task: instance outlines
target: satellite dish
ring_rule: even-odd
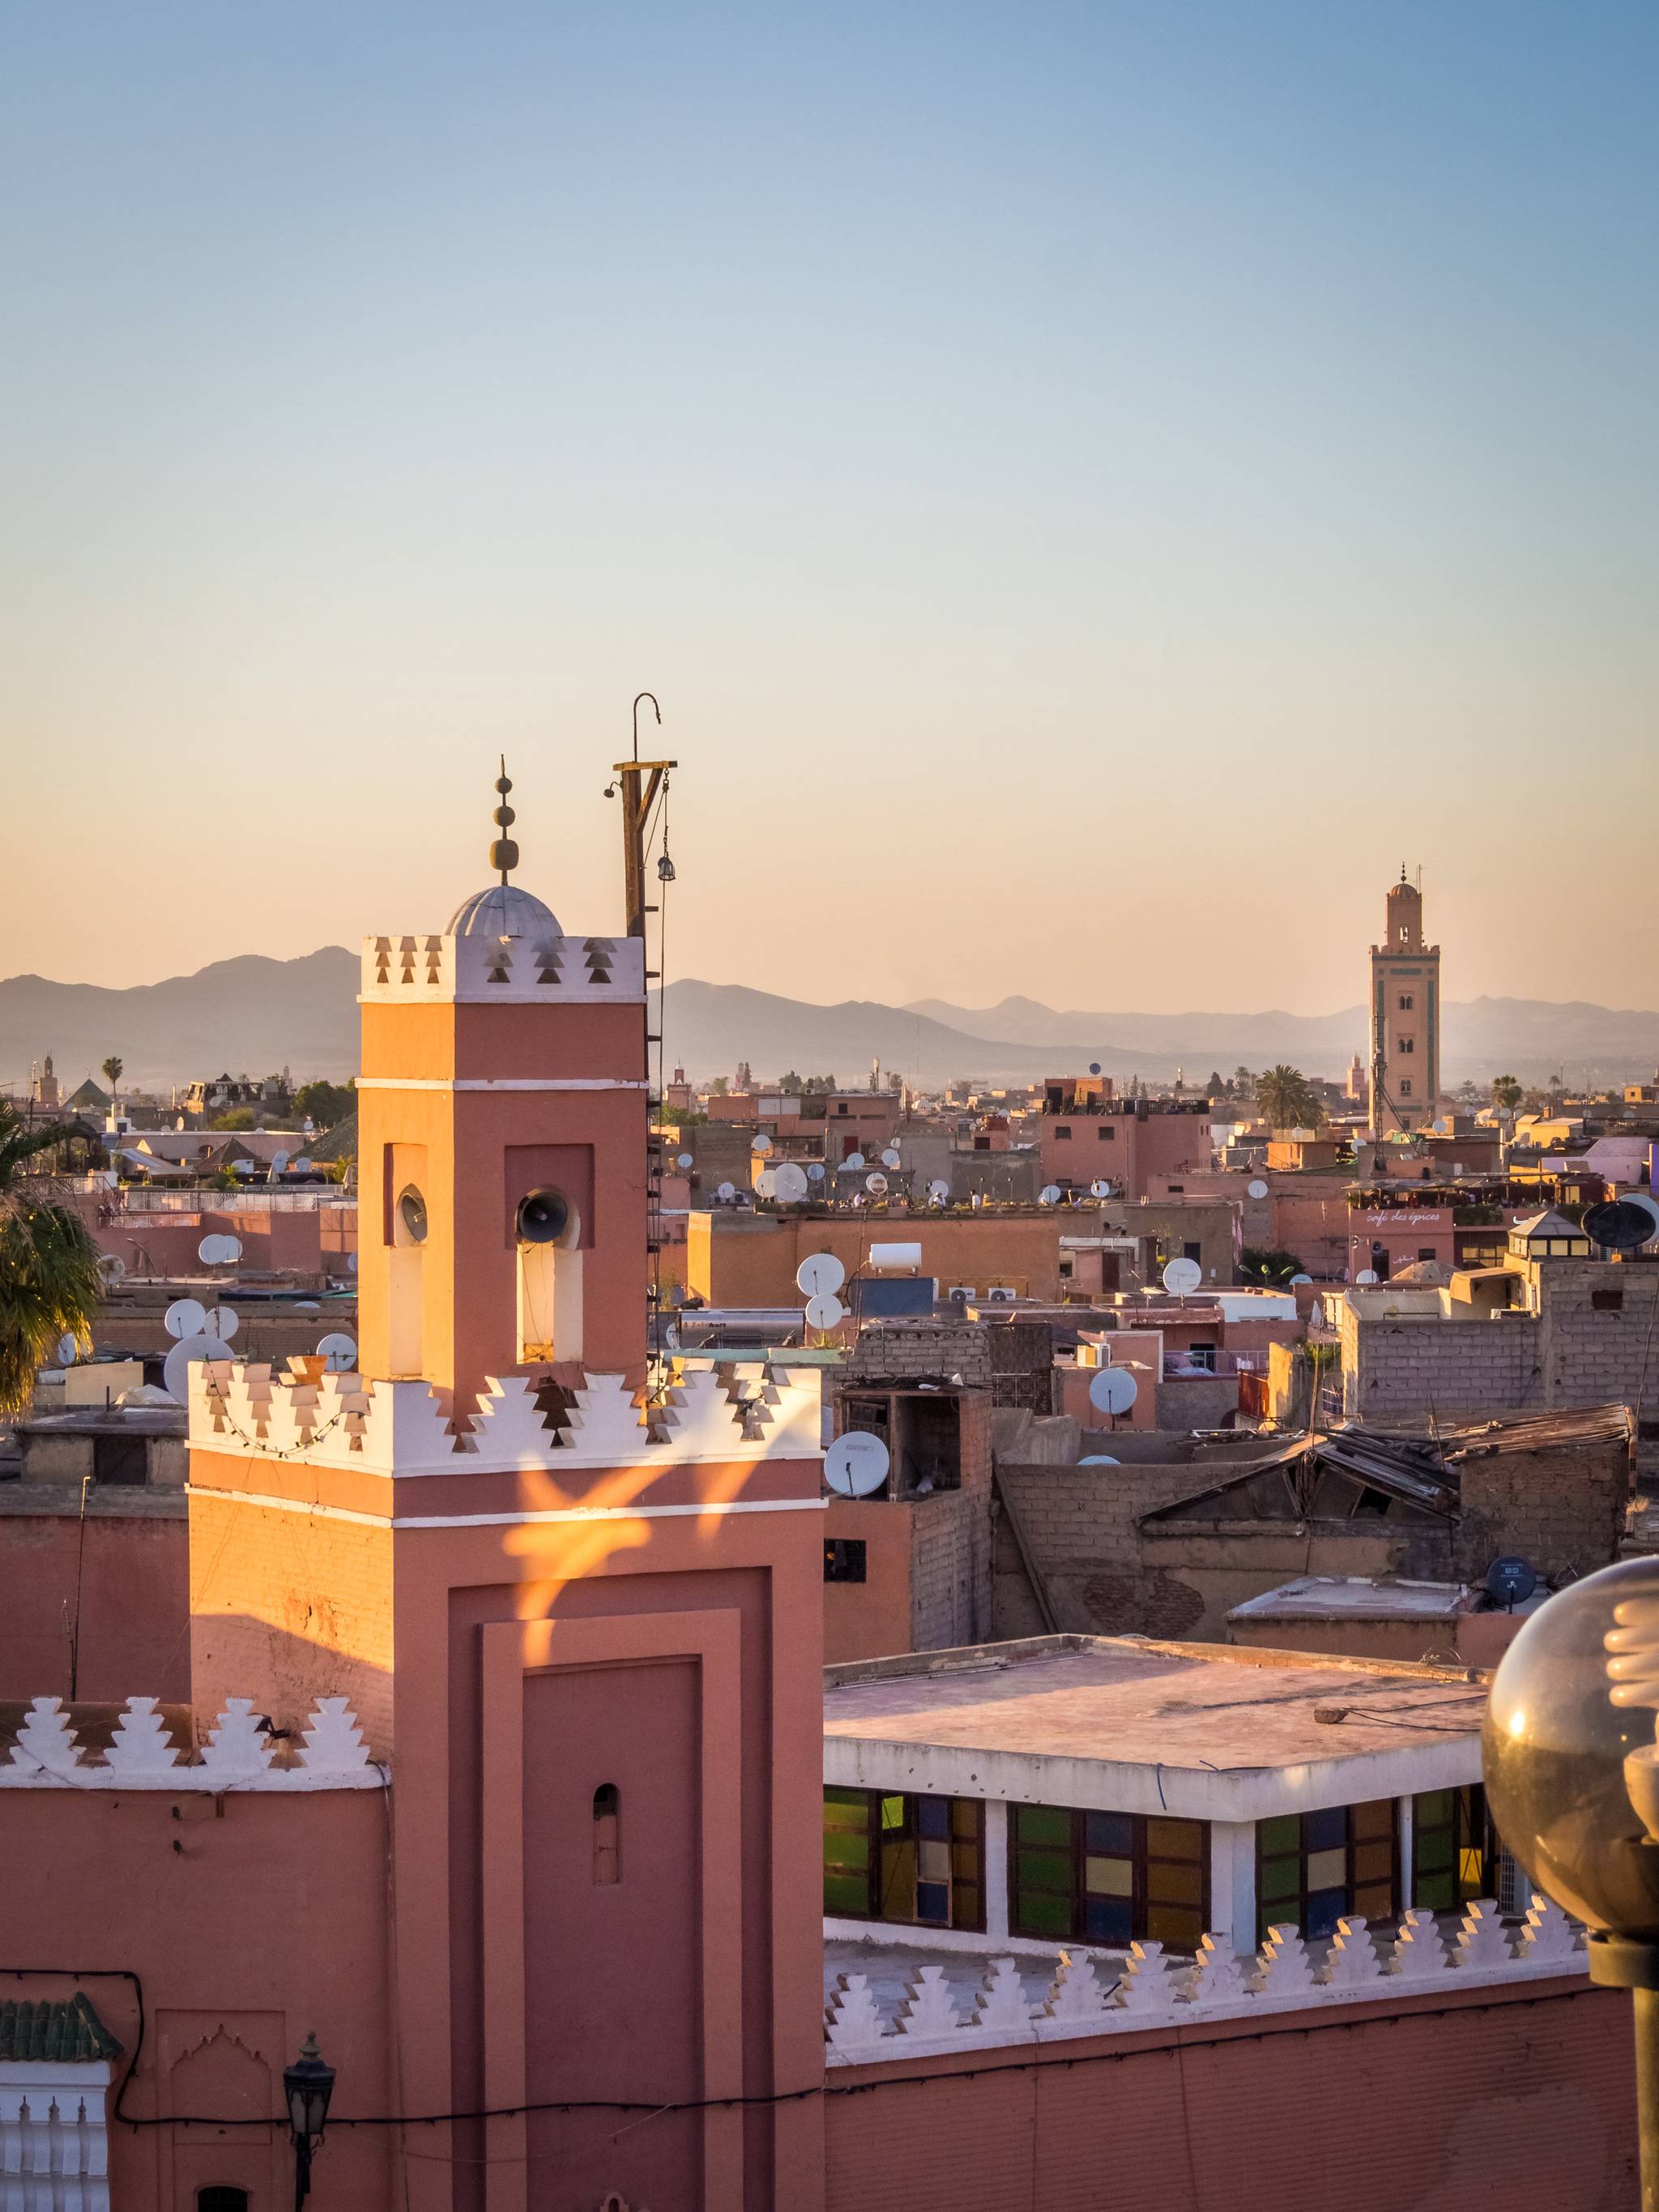
[[[1297,1273],[1289,1279],[1291,1286],[1310,1285],[1313,1279],[1311,1276],[1305,1273]]]
[[[863,1170],[866,1164],[864,1157],[860,1152],[855,1152],[846,1157],[842,1164],[843,1168],[848,1170],[856,1171]]]
[[[756,1136],[751,1144],[751,1152],[763,1158],[769,1156],[773,1150],[773,1139],[763,1133]]]
[[[889,1187],[887,1176],[878,1170],[872,1172],[866,1176],[866,1188],[872,1194],[879,1196],[886,1192]]]
[[[272,1174],[280,1174],[288,1168],[291,1156],[285,1151],[280,1150],[273,1155],[270,1164]]]
[[[207,1311],[198,1300],[187,1297],[175,1301],[166,1310],[164,1325],[169,1335],[179,1341],[204,1334]]]
[[[722,1201],[729,1202],[736,1197],[735,1185],[726,1180],[718,1186],[716,1194]]]
[[[832,1253],[824,1252],[808,1255],[799,1264],[795,1279],[798,1289],[807,1297],[832,1295],[842,1288],[846,1279],[846,1269],[842,1261]]]
[[[1379,1281],[1379,1277],[1376,1270],[1369,1268],[1359,1271],[1355,1279],[1357,1286],[1375,1286]]]
[[[822,1163],[815,1161],[809,1164],[806,1172],[811,1181],[815,1182],[823,1181],[825,1171]]]
[[[1651,1240],[1656,1231],[1647,1208],[1621,1199],[1590,1206],[1582,1217],[1583,1232],[1602,1249],[1620,1251],[1633,1250]]]
[[[835,1329],[845,1317],[846,1309],[842,1300],[833,1294],[821,1294],[810,1298],[804,1310],[806,1327],[816,1331],[825,1332]]]
[[[1101,1073],[1101,1063],[1097,1060],[1089,1063],[1089,1073],[1092,1076],[1098,1076]]]
[[[1039,1202],[1043,1205],[1051,1206],[1058,1203],[1062,1194],[1059,1186],[1050,1183],[1043,1187],[1039,1193]]]
[[[830,1448],[825,1458],[824,1478],[830,1489],[845,1497],[866,1497],[878,1490],[888,1476],[890,1462],[887,1448],[879,1438],[866,1431],[852,1431],[842,1435]]]
[[[1139,1388],[1136,1377],[1126,1368],[1109,1366],[1097,1370],[1091,1382],[1089,1395],[1091,1404],[1097,1409],[1115,1418],[1129,1411],[1138,1398]]]
[[[234,1310],[222,1305],[206,1315],[204,1333],[216,1337],[222,1342],[228,1342],[235,1335],[240,1326],[240,1316]]]
[[[100,1254],[96,1263],[100,1278],[107,1284],[118,1283],[124,1279],[126,1273],[126,1262],[118,1254]]]
[[[693,1155],[687,1152],[681,1152],[677,1157],[677,1165],[683,1170],[690,1170],[694,1164]]]
[[[1110,1195],[1111,1187],[1109,1182],[1104,1179],[1097,1179],[1091,1184],[1091,1193],[1096,1199],[1105,1199]]]
[[[1538,1577],[1527,1560],[1517,1555],[1504,1555],[1495,1559],[1489,1567],[1484,1579],[1484,1586],[1492,1598],[1508,1608],[1524,1601],[1534,1594],[1538,1583]]]
[[[1169,1261],[1163,1271],[1161,1279],[1164,1287],[1171,1295],[1184,1296],[1198,1289],[1202,1283],[1202,1269],[1199,1262],[1184,1256]]]
[[[293,1166],[296,1172],[307,1172],[312,1169],[313,1163],[309,1157],[302,1155],[293,1161]]]
[[[951,1187],[948,1182],[942,1179],[935,1179],[928,1185],[928,1196],[931,1202],[937,1206],[944,1206],[949,1202],[951,1196]]]
[[[777,1195],[776,1179],[776,1170],[763,1168],[756,1177],[753,1187],[756,1195],[763,1200],[773,1200]]]
[[[1090,1455],[1080,1458],[1076,1463],[1080,1466],[1093,1466],[1108,1465],[1115,1466],[1121,1463],[1115,1457],[1109,1455]]]
[[[328,1372],[344,1372],[351,1370],[355,1366],[357,1356],[357,1347],[354,1339],[342,1332],[331,1332],[321,1337],[316,1346],[316,1352],[325,1358]]]
[[[188,1402],[187,1370],[191,1364],[202,1360],[223,1359],[228,1356],[218,1338],[201,1333],[186,1337],[174,1344],[164,1359],[162,1387],[178,1404]]]
[[[896,1146],[884,1148],[881,1155],[882,1162],[886,1168],[890,1170],[900,1168],[902,1155]]]
[[[79,1343],[75,1336],[67,1333],[60,1336],[57,1347],[57,1356],[59,1365],[69,1366],[76,1364],[79,1355]]]
[[[1622,1203],[1641,1208],[1649,1213],[1653,1222],[1655,1235],[1659,1236],[1659,1205],[1648,1192],[1632,1191],[1625,1194]]]
[[[809,1187],[807,1176],[802,1167],[793,1162],[784,1162],[772,1171],[775,1195],[779,1200],[793,1203],[805,1198]]]
[[[1260,1200],[1267,1198],[1269,1194],[1269,1188],[1265,1180],[1258,1177],[1251,1180],[1247,1186],[1247,1194],[1252,1200]]]
[[[346,1265],[348,1272],[355,1274],[358,1270],[358,1253],[354,1249],[346,1255]]]

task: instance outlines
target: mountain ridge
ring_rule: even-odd
[[[685,977],[667,987],[664,1027],[669,1056],[700,1081],[749,1060],[764,1081],[790,1069],[860,1082],[875,1057],[885,1069],[931,1085],[955,1078],[1030,1082],[1048,1073],[1080,1073],[1094,1061],[1115,1079],[1169,1080],[1179,1067],[1191,1084],[1242,1062],[1256,1068],[1285,1059],[1312,1074],[1340,1077],[1364,1036],[1364,1010],[1358,1005],[1324,1015],[1117,1012],[1056,1009],[1020,994],[977,1010],[933,997],[899,1006],[858,998],[822,1005],[746,987]],[[213,962],[192,974],[121,988],[22,975],[0,981],[0,1086],[21,1091],[32,1063],[52,1053],[60,1081],[70,1090],[112,1052],[125,1061],[124,1083],[154,1088],[221,1073],[267,1074],[287,1064],[297,1076],[348,1077],[357,1064],[357,955],[336,945],[287,961],[250,953]],[[1558,1066],[1607,1084],[1649,1074],[1659,1060],[1659,1012],[1485,995],[1444,1006],[1445,1080],[1487,1080],[1500,1070],[1541,1081]]]

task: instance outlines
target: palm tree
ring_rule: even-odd
[[[1492,1085],[1492,1096],[1494,1105],[1501,1110],[1512,1112],[1519,1106],[1524,1095],[1523,1088],[1513,1073],[1502,1073],[1495,1078]]]
[[[33,1193],[26,1188],[24,1162],[64,1142],[63,1131],[57,1126],[25,1129],[13,1107],[0,1102],[0,1414],[16,1416],[28,1409],[39,1368],[51,1362],[59,1338],[67,1334],[84,1346],[101,1292],[96,1245],[80,1215],[59,1199],[49,1178],[40,1177]]]
[[[1299,1126],[1316,1126],[1323,1111],[1303,1072],[1283,1062],[1264,1072],[1256,1080],[1256,1103],[1260,1115],[1273,1129],[1286,1129]]]
[[[124,1063],[121,1059],[111,1054],[101,1065],[101,1070],[111,1085],[111,1103],[112,1111],[116,1103],[118,1082],[124,1071]]]

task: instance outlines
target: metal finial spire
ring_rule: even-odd
[[[507,885],[510,871],[518,865],[520,856],[518,845],[506,833],[516,818],[514,811],[506,799],[513,786],[505,771],[505,762],[503,755],[501,760],[501,771],[495,787],[501,799],[494,811],[493,818],[502,834],[492,842],[489,849],[489,865],[499,871],[501,884]]]

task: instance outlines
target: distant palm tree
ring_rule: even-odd
[[[36,1191],[27,1190],[22,1171],[25,1161],[64,1142],[63,1130],[55,1125],[28,1130],[11,1107],[0,1102],[0,1414],[16,1416],[28,1409],[39,1368],[52,1362],[59,1338],[67,1334],[84,1346],[101,1293],[96,1245],[79,1214],[58,1198],[49,1178],[40,1178]]]
[[[1521,1103],[1524,1095],[1523,1087],[1512,1073],[1501,1073],[1493,1079],[1491,1088],[1493,1103],[1500,1110],[1513,1112]]]
[[[124,1063],[120,1058],[111,1054],[101,1065],[101,1071],[110,1084],[112,1109],[116,1102],[118,1084],[124,1069]]]
[[[1260,1115],[1273,1129],[1287,1129],[1299,1126],[1316,1127],[1322,1117],[1322,1109],[1305,1076],[1295,1067],[1281,1063],[1262,1073],[1256,1079],[1256,1103]]]

